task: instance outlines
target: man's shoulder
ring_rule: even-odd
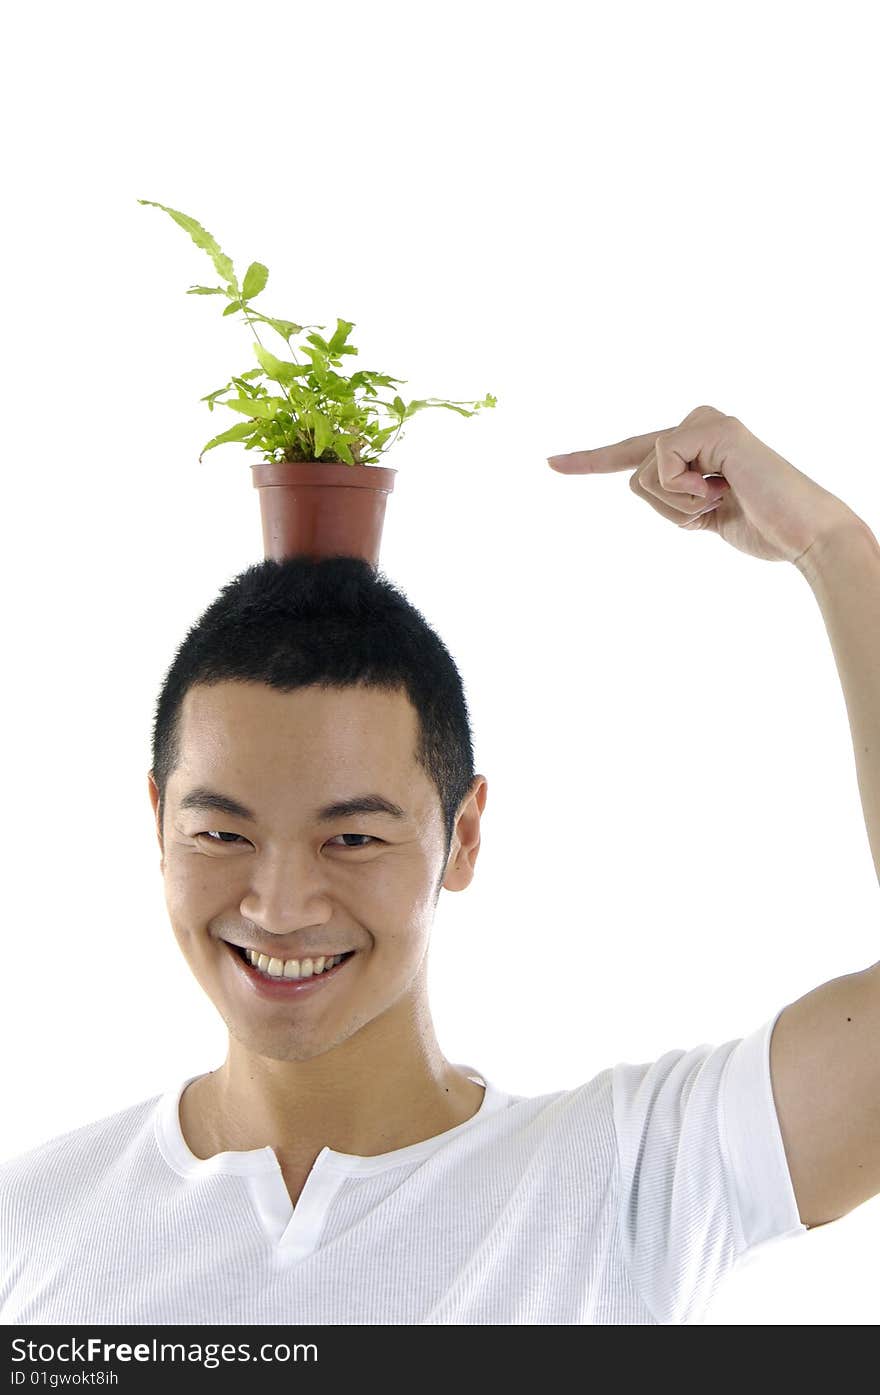
[[[47,1187],[57,1188],[59,1194],[71,1195],[81,1187],[91,1188],[99,1177],[118,1164],[118,1160],[149,1135],[156,1107],[162,1096],[157,1094],[49,1138],[0,1162],[0,1205],[4,1209],[21,1207],[45,1197]]]
[[[574,1144],[576,1153],[582,1144],[594,1152],[610,1139],[613,1126],[612,1071],[610,1066],[586,1078],[549,1091],[543,1090],[536,1094],[513,1092],[495,1087],[489,1109],[483,1112],[484,1129],[475,1137],[487,1150],[500,1149],[512,1159],[521,1155]],[[470,1140],[463,1136],[464,1151],[470,1152]]]

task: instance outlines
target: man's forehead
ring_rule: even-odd
[[[264,685],[224,683],[191,688],[186,695],[180,733],[180,758],[170,778],[171,796],[179,809],[215,810],[246,819],[259,818],[278,797],[287,804],[294,781],[298,801],[309,805],[305,815],[319,821],[366,812],[399,823],[421,821],[434,801],[434,786],[416,757],[418,726],[415,710],[403,694],[411,719],[399,705],[389,722],[389,704],[399,703],[401,695],[372,689],[381,702],[332,702],[352,689],[317,691],[313,688],[281,693]],[[289,704],[301,694],[309,694],[306,703]],[[263,702],[266,692],[276,701]],[[262,691],[233,692],[234,688]]]
[[[311,684],[287,692],[259,682],[229,680],[214,684],[202,683],[192,685],[185,694],[181,712],[184,726],[191,727],[219,722],[237,724],[251,716],[257,723],[269,719],[277,729],[294,732],[330,723],[337,731],[340,722],[357,727],[367,726],[381,732],[413,731],[418,725],[417,713],[405,691],[380,689],[358,685],[326,688]]]

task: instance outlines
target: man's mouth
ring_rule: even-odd
[[[299,960],[283,960],[260,955],[257,962],[253,962],[252,952],[228,943],[227,947],[252,985],[273,994],[296,995],[316,989],[325,982],[337,976],[357,951],[349,951],[337,956],[310,958]]]

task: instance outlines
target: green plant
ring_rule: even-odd
[[[320,461],[369,465],[396,441],[405,421],[424,407],[443,407],[467,417],[498,402],[492,394],[471,405],[434,399],[415,400],[406,405],[398,394],[391,403],[377,400],[377,387],[390,387],[405,381],[364,369],[347,378],[335,371],[344,355],[356,355],[358,350],[346,342],[355,324],[338,318],[335,331],[329,342],[315,332],[305,335],[309,347],[299,346],[310,362],[298,364],[290,339],[306,330],[325,329],[325,325],[305,326],[252,311],[251,303],[267,284],[269,272],[264,264],[252,262],[240,287],[230,258],[223,253],[214,238],[193,218],[154,201],[138,200],[139,204],[161,208],[190,235],[195,244],[209,253],[224,286],[192,286],[186,294],[224,295],[229,302],[222,315],[227,316],[241,310],[258,340],[253,349],[261,366],[232,377],[229,384],[202,397],[212,412],[216,401],[249,418],[210,440],[199,455],[225,442],[243,442],[246,449],[262,448],[267,461]],[[255,323],[270,325],[286,342],[294,361],[279,359],[262,345]],[[272,395],[258,378],[265,377],[280,388],[284,396]],[[383,406],[393,418],[390,425],[383,426],[376,410]],[[235,398],[220,401],[226,392],[236,392]]]

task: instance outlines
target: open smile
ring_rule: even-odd
[[[303,978],[287,978],[270,975],[253,965],[242,948],[227,943],[226,948],[235,962],[237,970],[242,976],[251,990],[264,997],[287,1000],[319,991],[324,983],[334,979],[343,971],[356,952],[351,951],[344,954],[340,962],[318,974]]]

